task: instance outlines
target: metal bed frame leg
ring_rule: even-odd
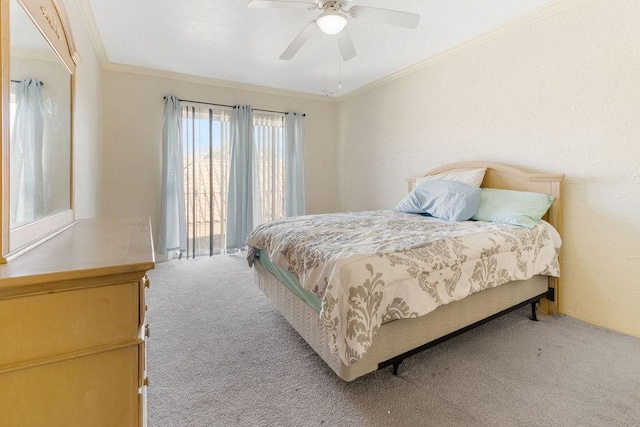
[[[538,321],[536,310],[536,307],[539,302],[540,301],[533,301],[535,302],[531,302],[531,307],[532,311],[531,320],[534,321]]]
[[[398,362],[394,362],[393,365],[393,375],[397,376],[398,375],[398,371],[399,367],[402,362],[402,361]]]

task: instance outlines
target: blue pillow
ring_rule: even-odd
[[[483,188],[481,191],[480,203],[476,212],[471,219],[517,225],[529,228],[534,227],[540,220],[550,207],[554,200],[553,196],[538,193],[510,190]]]
[[[451,221],[465,221],[471,218],[476,211],[480,200],[480,189],[469,186],[458,182],[442,180],[433,180],[431,181],[424,181],[417,185],[414,190],[404,197],[394,209],[396,211],[409,213],[428,214],[434,217]]]

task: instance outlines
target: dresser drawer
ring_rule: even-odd
[[[4,427],[89,427],[126,427],[139,425],[141,414],[140,402],[136,371],[138,363],[138,346],[134,345],[129,347],[11,372],[0,375],[0,425]]]
[[[139,283],[129,283],[88,288],[0,300],[0,372],[3,366],[27,362],[91,348],[137,340],[139,316]]]

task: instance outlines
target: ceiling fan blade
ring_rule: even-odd
[[[292,1],[286,0],[250,0],[247,5],[248,7],[253,8],[296,8],[313,9],[317,7],[317,0],[296,0]]]
[[[316,20],[313,20],[304,28],[285,50],[280,57],[281,60],[288,60],[292,59],[299,50],[306,42],[314,32],[319,31],[319,28],[316,23]]]
[[[412,29],[416,28],[420,20],[420,15],[418,14],[394,10],[360,6],[353,6],[348,12],[352,17],[360,19],[369,19],[381,23]]]
[[[353,43],[349,33],[346,27],[338,34],[339,40],[339,48],[341,56],[344,61],[348,61],[356,56],[356,51]]]

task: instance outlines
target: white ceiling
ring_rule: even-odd
[[[275,9],[246,8],[247,0],[89,0],[108,62],[138,66],[217,79],[316,94],[328,92],[333,96],[340,96],[394,73],[502,25],[533,10],[555,2],[551,0],[355,0],[348,4],[401,10],[421,14],[421,20],[416,30],[393,27],[369,21],[349,19],[348,27],[358,55],[347,63],[339,59],[336,36],[314,35],[291,61],[280,60],[279,56],[307,23],[320,15],[317,10],[279,8]],[[343,88],[337,87],[340,79]]]

